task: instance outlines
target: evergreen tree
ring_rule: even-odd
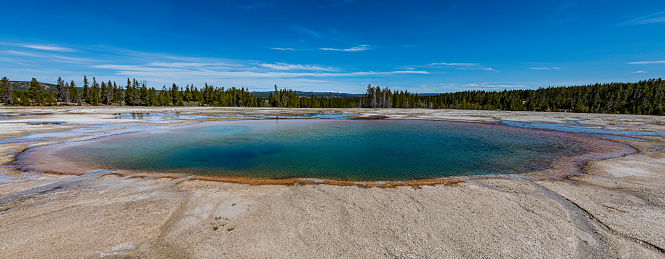
[[[84,102],[89,103],[90,103],[89,91],[89,87],[87,78],[84,74],[84,78],[83,83],[84,83],[83,87],[82,98]]]
[[[99,105],[101,100],[100,95],[100,87],[98,83],[97,84],[96,79],[97,78],[93,77],[93,83],[89,91],[89,94],[90,104],[95,105]]]
[[[42,89],[41,84],[35,79],[37,78],[32,78],[32,79],[29,85],[29,91],[28,89],[29,94],[26,98],[31,100],[31,105],[40,105],[44,104],[44,99],[42,93]]]
[[[10,105],[14,104],[14,100],[13,99],[11,86],[9,81],[7,77],[3,77],[0,81],[0,102],[2,102]]]

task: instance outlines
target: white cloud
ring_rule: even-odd
[[[353,52],[364,51],[369,49],[370,45],[358,45],[358,46],[350,48],[345,49],[327,48],[320,48],[320,50],[331,51],[338,51],[349,52]]]
[[[500,72],[490,67],[484,67],[482,66],[478,63],[460,63],[456,62],[456,63],[441,62],[439,63],[431,63],[428,65],[433,66],[447,66],[456,67],[456,69],[461,70],[480,70],[491,71]]]
[[[81,80],[83,74],[96,77],[101,80],[111,80],[123,83],[127,77],[148,81],[150,87],[160,88],[164,85],[175,83],[179,85],[192,84],[201,86],[205,83],[223,86],[248,87],[255,89],[271,88],[275,84],[281,87],[306,90],[330,90],[346,92],[362,92],[368,83],[397,81],[429,74],[424,68],[408,69],[402,68],[377,71],[366,69],[327,66],[323,64],[293,64],[273,61],[248,60],[217,58],[198,56],[183,56],[166,53],[143,52],[106,46],[88,46],[80,49],[86,51],[77,51],[69,53],[31,50],[15,44],[16,50],[0,50],[0,68],[14,79],[37,77],[41,80],[61,76],[66,79]],[[54,69],[45,69],[44,63],[56,68]]]
[[[499,72],[499,71],[490,67],[458,67],[457,70],[463,70],[467,71],[474,70],[481,70],[490,71]]]
[[[274,69],[279,70],[299,70],[320,71],[337,71],[338,69],[331,67],[325,67],[308,65],[294,64],[280,63],[268,64],[262,63],[264,64],[258,64],[262,67]]]
[[[294,26],[291,26],[291,30],[292,30],[297,33],[306,36],[308,36],[319,39],[323,39],[324,38],[321,34],[317,32],[306,28]]]
[[[640,61],[625,63],[628,64],[665,64],[665,60],[662,60],[658,61]]]
[[[381,72],[376,72],[372,71],[368,72],[357,72],[349,73],[347,74],[351,76],[360,75],[386,75],[405,74],[431,74],[427,71],[403,70],[399,71]]]
[[[63,52],[74,52],[75,50],[70,48],[54,46],[52,45],[40,45],[30,44],[28,45],[23,45],[23,47],[28,48],[42,50],[50,51]]]
[[[96,60],[84,58],[79,58],[66,56],[47,53],[47,54],[36,53],[32,52],[17,51],[13,50],[8,50],[3,52],[10,55],[29,57],[45,59],[55,62],[67,63],[82,64],[93,62]]]
[[[212,68],[230,68],[243,67],[246,65],[238,64],[234,64],[222,62],[165,62],[152,62],[147,65],[150,66],[162,67],[175,68],[207,68],[205,67]]]
[[[438,65],[455,66],[477,66],[480,64],[476,63],[452,63],[442,62],[440,63],[432,63],[429,65]]]
[[[21,60],[14,59],[8,58],[0,58],[0,62],[4,62],[9,63],[20,65],[27,66],[33,66],[35,65],[31,65],[21,62]]]
[[[341,5],[350,4],[355,2],[358,0],[343,0],[331,5],[331,6],[336,7]]]
[[[295,50],[294,48],[280,48],[276,47],[274,48],[270,48],[274,50],[290,51]]]
[[[658,12],[650,14],[649,14],[632,19],[624,22],[618,25],[639,25],[657,23],[665,23],[665,12]]]
[[[238,5],[234,8],[246,10],[251,10],[256,8],[260,8],[267,7],[270,5],[264,2],[254,2],[254,3],[243,5]]]
[[[318,77],[349,77],[406,74],[430,74],[426,71],[396,71],[378,72],[374,71],[346,72],[331,72],[327,71],[315,72],[297,72],[275,71],[266,71],[255,68],[248,68],[240,70],[212,69],[191,67],[169,68],[147,65],[123,65],[105,64],[93,66],[94,68],[109,69],[116,70],[118,75],[140,77],[148,77],[153,78],[157,77],[170,78],[198,78],[221,79],[248,78],[286,78],[309,77],[315,78]],[[264,67],[262,63],[259,67]]]
[[[557,67],[532,67],[528,69],[535,70],[558,70],[561,68]]]
[[[634,73],[638,74],[643,73],[647,73],[648,71],[641,70],[639,71],[635,71],[631,73]]]

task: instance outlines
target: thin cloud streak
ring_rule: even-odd
[[[29,44],[27,45],[22,45],[23,47],[28,48],[42,50],[50,51],[63,52],[75,52],[76,50],[70,48],[54,46],[50,45],[41,45]]]
[[[354,77],[390,75],[417,74],[425,75],[430,73],[427,71],[403,70],[382,72],[372,71],[346,72],[332,72],[333,68],[326,68],[308,65],[295,65],[282,63],[272,64],[260,64],[256,67],[246,67],[241,69],[235,68],[232,70],[227,67],[207,67],[196,64],[192,65],[182,64],[177,67],[172,66],[168,67],[154,65],[157,63],[152,63],[145,65],[125,65],[107,64],[91,66],[94,68],[115,70],[118,75],[156,78],[160,77],[171,78],[199,78],[222,79],[255,78],[291,78],[310,77],[314,78],[319,77]],[[301,70],[318,71],[316,72],[286,72],[292,70]]]
[[[351,52],[355,52],[369,50],[370,45],[358,45],[358,46],[350,48],[345,49],[329,48],[320,48],[320,50],[329,51],[334,51]]]
[[[338,71],[338,69],[337,68],[329,67],[325,67],[309,65],[294,64],[280,63],[269,64],[263,63],[264,64],[259,64],[261,67],[274,69],[279,70],[299,70],[320,71]]]
[[[642,73],[646,73],[649,71],[639,70],[641,71],[636,71],[630,73],[640,74]]]
[[[50,54],[44,54],[29,52],[10,50],[4,51],[4,53],[11,55],[38,58],[47,59],[51,61],[65,63],[84,64],[94,62],[97,60],[82,58],[78,58],[60,55]]]
[[[665,60],[662,60],[658,61],[643,61],[629,62],[625,64],[636,64],[640,65],[645,64],[665,64]]]
[[[308,36],[319,39],[324,39],[324,38],[321,34],[317,32],[303,27],[291,26],[291,30],[292,30],[297,33],[306,36]]]
[[[271,49],[275,50],[288,51],[292,51],[296,49],[292,48],[282,48],[274,47],[276,48],[271,48]]]
[[[664,23],[665,21],[665,12],[657,12],[655,13],[654,13],[635,18],[624,22],[618,25],[640,25],[656,23]]]
[[[3,62],[15,64],[19,65],[28,66],[34,67],[34,65],[30,65],[22,62],[20,60],[5,58],[0,58],[0,62]]]
[[[499,71],[490,67],[458,67],[457,70],[466,70],[464,71],[479,70],[490,71],[499,72]]]
[[[429,66],[447,66],[456,67],[457,70],[481,70],[499,72],[499,71],[494,69],[490,67],[481,67],[479,63],[455,63],[442,62],[438,63],[430,63]]]
[[[532,67],[528,69],[535,70],[558,70],[561,68],[557,67]]]
[[[439,63],[432,63],[428,65],[437,65],[454,66],[477,66],[480,64],[476,63],[452,63],[443,62]]]
[[[245,67],[245,65],[239,64],[233,64],[222,62],[211,62],[207,63],[195,62],[152,62],[147,65],[150,66],[160,67],[179,68],[204,68],[208,67],[217,68],[232,68]]]

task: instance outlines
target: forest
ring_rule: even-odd
[[[124,86],[111,81],[98,82],[94,76],[91,83],[85,75],[82,87],[77,86],[74,81],[66,82],[60,78],[53,84],[40,83],[34,78],[29,82],[14,82],[5,77],[0,80],[0,102],[6,105],[36,106],[71,105],[117,105],[140,106],[205,106],[228,107],[280,107],[303,108],[410,108],[539,111],[549,111],[591,113],[610,113],[664,115],[665,83],[660,78],[645,80],[634,83],[611,83],[575,86],[548,87],[531,90],[468,91],[434,94],[419,94],[368,85],[365,93],[361,96],[335,97],[312,94],[304,95],[290,89],[279,89],[275,84],[275,90],[266,97],[242,88],[215,87],[206,83],[201,88],[190,85],[181,88],[174,83],[171,87],[163,86],[161,90],[146,86],[147,82],[128,78]]]

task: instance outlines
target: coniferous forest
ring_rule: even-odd
[[[146,82],[128,78],[124,85],[109,81],[98,82],[94,76],[91,81],[84,75],[82,86],[77,86],[74,81],[66,82],[59,77],[56,84],[39,83],[34,77],[30,82],[13,82],[5,77],[0,80],[0,102],[9,105],[36,106],[67,105],[118,105],[141,106],[206,106],[229,107],[280,107],[303,108],[420,108],[447,109],[501,110],[522,111],[558,111],[588,113],[611,113],[664,115],[665,83],[660,78],[641,81],[634,83],[612,83],[576,86],[539,88],[535,90],[473,91],[421,95],[368,85],[366,92],[361,96],[350,96],[344,97],[301,94],[294,90],[277,88],[268,94],[251,92],[245,88],[232,88],[216,87],[206,84],[200,88],[190,85],[181,87],[174,84],[170,87],[163,86],[161,90],[146,86]]]

